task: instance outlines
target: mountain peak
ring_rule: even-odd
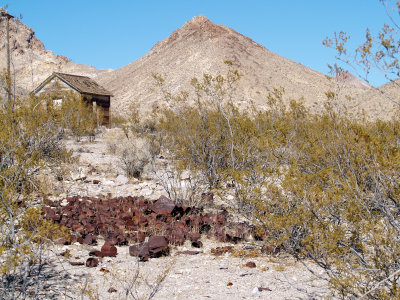
[[[189,21],[189,22],[197,24],[207,23],[208,22],[212,23],[206,16],[201,14],[201,15],[193,17],[191,21]]]
[[[192,18],[192,20],[186,22],[182,28],[181,27],[182,31],[193,32],[197,32],[201,34],[206,34],[206,36],[210,35],[210,34],[215,37],[215,35],[219,33],[220,34],[227,32],[227,30],[224,26],[215,24],[211,21],[205,16],[204,15],[200,15]]]

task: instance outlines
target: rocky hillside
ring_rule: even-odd
[[[147,55],[115,71],[99,75],[98,81],[115,94],[113,105],[117,111],[126,111],[130,104],[134,103],[144,112],[156,107],[163,101],[160,91],[156,88],[152,73],[162,74],[166,79],[166,87],[173,93],[183,90],[190,90],[190,80],[194,77],[200,78],[205,73],[218,74],[226,74],[227,68],[223,61],[231,60],[243,76],[239,83],[235,102],[244,108],[252,99],[257,106],[263,107],[267,96],[274,88],[285,87],[285,100],[296,99],[303,99],[306,106],[316,111],[322,108],[325,98],[325,92],[329,90],[340,91],[339,101],[348,103],[349,96],[357,99],[372,87],[360,81],[356,81],[348,74],[345,80],[336,80],[316,71],[274,53],[247,37],[226,26],[214,24],[204,16],[200,15],[187,22],[183,26],[172,33],[169,37],[155,45]],[[355,108],[359,109],[364,107],[358,101],[349,102],[350,109]]]
[[[15,72],[16,92],[19,94],[25,94],[34,88],[55,71],[84,75],[94,78],[100,73],[107,72],[106,70],[98,70],[93,67],[72,62],[64,56],[60,55],[54,55],[52,51],[47,50],[42,42],[36,38],[34,30],[21,22],[10,20],[10,47],[12,59],[11,69],[14,74]],[[5,21],[0,24],[0,34],[1,38],[0,43],[0,69],[6,68],[6,30]]]

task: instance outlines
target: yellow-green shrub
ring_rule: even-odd
[[[68,155],[61,145],[60,137],[62,130],[57,121],[55,115],[50,112],[40,99],[33,97],[14,103],[6,103],[5,109],[0,109],[0,251],[0,299],[8,299],[25,298],[32,285],[39,287],[43,263],[43,250],[50,244],[52,239],[57,236],[61,237],[65,234],[64,230],[43,219],[40,213],[40,208],[28,208],[31,204],[30,196],[35,187],[31,184],[33,176],[44,166],[50,167],[66,160]]]
[[[228,181],[234,188],[237,209],[269,234],[266,243],[281,247],[300,259],[311,258],[326,271],[333,293],[343,298],[364,296],[375,299],[399,298],[400,258],[400,195],[400,123],[398,119],[386,122],[355,119],[337,110],[331,104],[334,94],[330,91],[325,111],[319,114],[311,114],[299,103],[293,100],[287,106],[282,102],[283,90],[275,90],[266,101],[267,109],[263,111],[253,109],[246,112],[238,110],[229,99],[228,89],[223,85],[229,81],[224,77],[206,75],[201,84],[194,80],[197,99],[191,102],[196,105],[185,105],[190,99],[181,100],[178,108],[164,110],[155,128],[163,138],[163,145],[172,157],[177,169],[189,169],[193,174],[203,176],[208,179],[208,188],[223,188]]]

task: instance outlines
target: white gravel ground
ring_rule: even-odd
[[[167,257],[151,259],[147,262],[137,262],[136,258],[129,255],[128,246],[118,247],[118,255],[114,258],[103,258],[97,267],[91,268],[84,266],[71,266],[68,261],[76,261],[85,262],[92,247],[79,245],[63,246],[57,246],[53,253],[61,253],[68,249],[71,255],[69,259],[58,255],[53,261],[59,274],[62,279],[52,288],[65,296],[56,297],[62,299],[80,299],[83,292],[89,300],[88,294],[92,295],[93,299],[125,299],[126,290],[134,291],[138,298],[148,296],[152,290],[146,283],[153,285],[158,282],[158,277],[166,272],[166,277],[153,299],[283,299],[314,299],[331,298],[325,281],[317,278],[310,273],[302,263],[282,254],[277,257],[268,256],[250,257],[236,257],[231,254],[216,256],[210,253],[211,248],[227,245],[208,240],[203,240],[204,246],[199,255],[184,255],[176,252],[184,250],[199,250],[184,246],[173,249],[171,255]],[[307,264],[319,275],[324,275],[315,265]],[[256,264],[255,269],[244,266],[249,260]],[[133,278],[138,270],[141,276],[133,287],[134,282]],[[236,245],[236,249],[242,248],[244,244]],[[110,293],[109,288],[115,288],[115,292]],[[262,292],[257,288],[266,288]]]

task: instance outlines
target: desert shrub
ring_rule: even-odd
[[[358,121],[333,114],[328,113],[318,116],[309,115],[303,125],[303,129],[297,132],[295,141],[292,145],[293,154],[279,183],[266,185],[266,193],[253,198],[249,201],[256,207],[254,211],[257,219],[261,221],[272,237],[270,242],[283,245],[285,249],[297,257],[310,257],[325,269],[330,279],[331,286],[337,295],[343,298],[366,296],[377,299],[386,298],[397,298],[399,294],[399,267],[398,263],[400,252],[398,237],[399,223],[397,191],[399,183],[398,119],[388,122],[379,121],[362,123]]]
[[[258,225],[261,232],[268,232],[266,243],[284,249],[299,259],[310,258],[326,271],[333,294],[343,298],[366,297],[376,299],[399,297],[400,260],[399,225],[399,148],[399,118],[388,121],[372,121],[361,117],[356,120],[332,102],[335,98],[335,92],[328,91],[325,111],[313,115],[299,102],[291,101],[287,104],[283,101],[284,91],[276,88],[266,101],[267,109],[262,111],[253,108],[246,111],[239,111],[230,101],[228,89],[222,86],[230,81],[226,77],[206,75],[202,82],[194,80],[196,100],[190,104],[187,98],[176,108],[164,109],[155,129],[163,138],[163,146],[177,170],[190,170],[191,174],[205,178],[207,183],[203,188],[223,189],[227,182],[234,191],[235,203],[231,206]]]
[[[122,168],[128,177],[132,177],[139,178],[145,167],[152,161],[151,146],[148,139],[136,135],[126,129],[115,128],[105,132],[103,136],[107,144],[108,152],[119,157],[122,167]]]
[[[121,153],[120,155],[120,159],[122,163],[122,167],[125,172],[127,176],[137,178],[139,178],[143,171],[145,166],[149,163],[150,159],[149,151],[146,146],[148,146],[145,140],[137,140],[133,141],[128,139],[123,145],[120,145],[120,149]]]
[[[117,112],[112,112],[111,119],[111,128],[117,127],[118,128],[122,128],[126,125],[128,121],[127,118]]]
[[[62,102],[61,107],[54,107],[60,117],[59,118],[61,122],[61,126],[66,129],[70,130],[73,136],[79,141],[83,136],[87,136],[91,139],[93,139],[95,135],[95,131],[101,122],[102,117],[100,114],[99,116],[94,113],[91,105],[82,99],[80,95],[76,95],[72,93],[64,93]]]
[[[56,226],[42,218],[40,207],[32,208],[30,194],[36,188],[32,183],[32,178],[42,167],[50,167],[66,160],[68,156],[67,152],[63,150],[60,139],[61,130],[55,116],[49,112],[39,99],[32,97],[15,103],[6,103],[5,108],[0,110],[0,253],[0,299],[9,299],[26,298],[29,292],[35,296],[42,288],[43,276],[43,266],[46,260],[42,253],[55,237],[60,237],[66,234],[65,230]]]

